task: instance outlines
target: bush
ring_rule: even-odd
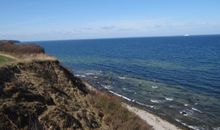
[[[24,54],[32,54],[45,53],[44,49],[38,45],[34,44],[28,44],[22,45],[14,44],[18,41],[0,41],[0,51],[6,52],[9,53]]]

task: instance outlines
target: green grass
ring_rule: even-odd
[[[0,65],[7,62],[13,61],[13,59],[2,55],[0,55]]]

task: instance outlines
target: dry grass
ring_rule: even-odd
[[[58,59],[55,57],[40,53],[41,54],[37,54],[23,55],[21,58],[25,61],[34,61],[32,60],[41,61],[53,61]]]
[[[153,128],[151,126],[147,124],[136,115],[125,108],[123,107],[119,98],[111,95],[107,93],[99,92],[92,92],[90,99],[89,97],[91,104],[99,111],[99,115],[102,119],[103,118],[104,123],[110,127],[111,129],[118,130],[148,130]]]

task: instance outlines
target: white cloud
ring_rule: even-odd
[[[170,19],[143,19],[139,20],[127,20],[109,21],[105,21],[94,23],[90,23],[89,25],[83,26],[82,25],[77,27],[77,25],[65,27],[59,26],[60,27],[53,26],[46,28],[42,28],[28,29],[22,29],[19,26],[17,31],[16,27],[14,30],[5,28],[4,27],[5,31],[0,33],[0,39],[7,39],[30,40],[45,40],[68,39],[91,38],[115,37],[124,37],[139,36],[172,35],[195,34],[216,33],[220,33],[220,24],[216,22],[196,21],[181,21]]]

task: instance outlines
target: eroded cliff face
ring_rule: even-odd
[[[52,129],[50,130],[59,129],[99,129],[104,128],[101,124],[101,120],[97,113],[88,102],[87,92],[85,86],[81,81],[81,80],[73,76],[70,72],[60,65],[60,64],[57,60],[47,61],[35,61],[23,63],[18,63],[0,67],[0,129],[8,130],[19,129]]]

